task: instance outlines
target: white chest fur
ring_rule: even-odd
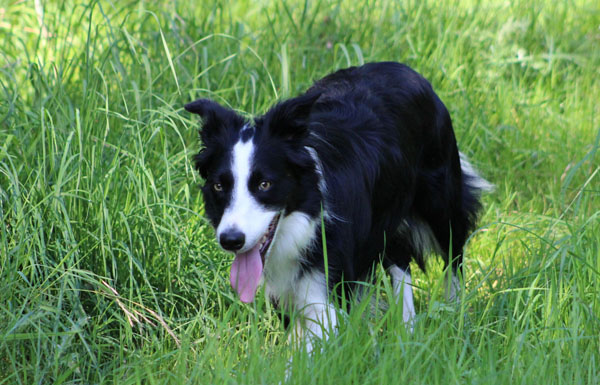
[[[266,293],[270,297],[285,300],[294,292],[294,288],[297,282],[301,267],[302,257],[304,251],[313,245],[316,235],[315,233],[317,224],[315,220],[311,218],[305,213],[295,212],[282,218],[274,239],[272,247],[266,260],[263,275]]]

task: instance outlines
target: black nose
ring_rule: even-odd
[[[237,230],[233,229],[234,230],[229,230],[222,233],[219,240],[222,247],[226,250],[232,251],[236,251],[242,248],[245,242],[245,234]]]

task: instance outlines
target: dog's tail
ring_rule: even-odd
[[[462,175],[462,209],[465,214],[466,227],[470,232],[475,228],[479,212],[482,208],[481,199],[481,195],[486,192],[490,192],[494,190],[495,186],[482,177],[469,161],[465,155],[460,153],[460,160]]]
[[[494,185],[489,182],[482,177],[480,175],[463,153],[459,153],[460,163],[462,174],[460,209],[457,213],[455,213],[452,231],[453,243],[451,262],[454,273],[456,274],[457,270],[462,269],[462,249],[469,234],[476,226],[478,215],[482,207],[481,200],[481,194],[494,190]]]
[[[468,160],[465,154],[461,152],[459,154],[462,173],[464,182],[464,186],[472,193],[479,196],[484,192],[490,192],[494,190],[495,186],[482,177],[481,177],[479,173]]]

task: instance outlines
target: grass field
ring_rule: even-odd
[[[596,1],[395,1],[379,0],[285,1],[110,1],[72,2],[0,0],[0,384],[120,383],[273,384],[284,380],[287,361],[293,359],[289,384],[600,384],[600,92],[600,3]],[[276,312],[259,293],[255,304],[241,304],[227,282],[232,257],[219,249],[204,215],[199,183],[189,159],[198,150],[198,119],[182,110],[183,104],[198,97],[209,97],[247,113],[260,113],[276,100],[297,94],[314,80],[338,68],[379,60],[404,61],[428,78],[451,112],[460,147],[497,189],[485,197],[480,227],[466,247],[466,289],[460,306],[443,301],[441,265],[433,259],[428,274],[415,273],[417,317],[413,334],[405,332],[398,307],[375,315],[366,303],[341,316],[340,331],[311,356],[292,350]],[[382,273],[372,294],[385,300],[390,285]]]

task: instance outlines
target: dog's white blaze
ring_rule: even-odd
[[[395,265],[394,265],[389,268],[389,274],[391,275],[396,304],[402,295],[403,305],[403,320],[407,327],[412,331],[413,329],[413,320],[416,314],[414,306],[412,287],[412,282],[410,273],[402,269]]]
[[[300,259],[303,252],[314,242],[316,235],[316,221],[303,212],[294,212],[289,215],[281,218],[279,224],[278,228],[266,261],[264,273],[267,295],[275,298],[286,297],[293,287],[292,283],[296,281],[297,276],[300,269]]]
[[[225,210],[217,229],[217,239],[219,239],[222,232],[232,228],[234,228],[244,233],[245,237],[245,243],[243,247],[239,252],[244,252],[249,250],[257,244],[262,236],[266,233],[269,225],[278,211],[266,210],[263,206],[259,204],[249,191],[248,184],[252,168],[252,162],[254,150],[254,145],[251,139],[245,142],[240,140],[234,146],[232,150],[232,162],[231,169],[233,177],[233,186],[231,200]]]
[[[298,320],[294,328],[294,335],[297,339],[305,341],[305,347],[308,352],[312,351],[314,338],[324,339],[334,332],[337,325],[337,316],[334,307],[329,303],[328,296],[328,289],[326,283],[324,274],[321,272],[310,272],[299,279],[294,290],[294,304],[297,310],[301,312],[301,319]]]
[[[488,192],[494,190],[494,185],[489,182],[480,176],[480,175],[477,171],[469,161],[465,154],[459,152],[461,168],[463,175],[467,176],[469,179],[467,182],[469,186],[473,188],[484,192]]]

